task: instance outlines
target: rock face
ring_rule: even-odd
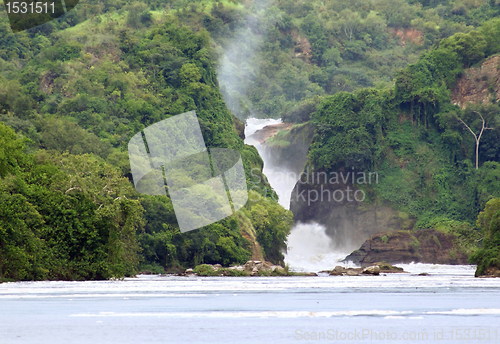
[[[260,142],[260,143],[264,143],[270,138],[275,136],[278,132],[278,131],[285,130],[289,130],[293,125],[293,123],[278,123],[280,124],[275,124],[266,126],[261,129],[256,131],[252,136],[254,138]]]
[[[352,174],[360,171],[341,169],[337,173],[336,178],[330,174],[325,176],[325,172],[315,171],[307,166],[304,170],[307,159],[307,153],[314,134],[314,127],[308,123],[292,126],[283,123],[278,125],[268,126],[254,134],[255,138],[263,143],[264,155],[268,154],[272,156],[272,166],[283,167],[302,179],[297,182],[291,194],[290,209],[294,215],[294,220],[305,223],[315,221],[326,227],[328,235],[332,237],[336,246],[331,249],[353,250],[358,247],[368,238],[375,233],[386,230],[410,229],[414,221],[404,214],[390,208],[364,202],[364,197],[358,194],[358,199],[363,200],[359,202],[354,199],[354,193],[358,190],[359,182],[366,184],[378,184],[378,175],[375,171],[372,176],[365,172],[363,181],[358,172],[353,183]],[[278,134],[282,129],[287,132]]]
[[[496,103],[500,98],[500,72],[499,70],[500,56],[495,56],[488,58],[479,68],[471,68],[465,71],[463,76],[458,81],[452,90],[451,100],[453,104],[457,104],[463,108],[469,103],[482,103],[489,104],[493,99]]]
[[[274,166],[286,169],[294,173],[298,176],[303,170],[307,160],[308,150],[314,134],[314,127],[308,123],[303,123],[305,124],[296,125],[292,127],[284,127],[285,132],[277,137],[273,134],[273,139],[266,141],[263,147],[265,150],[265,154],[272,156],[272,162]]]
[[[305,223],[315,221],[326,227],[326,233],[332,238],[335,245],[333,249],[352,250],[357,248],[372,235],[382,231],[408,229],[412,228],[414,221],[405,214],[388,207],[364,201],[365,194],[359,188],[362,181],[359,177],[362,172],[342,169],[337,172],[330,172],[327,176],[326,172],[311,171],[306,167],[291,194],[290,209],[294,215],[294,220]],[[366,172],[366,184],[377,184],[377,175],[373,174],[371,178]],[[355,173],[354,184],[352,178],[352,173]]]
[[[466,254],[458,250],[454,245],[454,236],[431,229],[423,229],[410,231],[404,230],[377,233],[364,242],[359,249],[347,256],[344,261],[351,261],[362,266],[372,265],[373,263],[382,261],[392,264],[418,262],[423,263],[446,264],[454,265],[461,264],[468,264],[468,258]]]

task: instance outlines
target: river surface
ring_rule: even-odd
[[[0,284],[0,344],[115,343],[128,344],[137,343],[286,343],[311,342],[315,335],[320,339],[312,342],[351,343],[405,343],[409,342],[432,343],[500,343],[500,279],[479,279],[473,277],[475,267],[412,264],[401,266],[412,273],[381,276],[329,276],[321,274],[317,277],[207,277],[141,276],[120,281],[71,282],[21,282]],[[429,276],[417,276],[422,272],[428,272]]]
[[[144,276],[117,281],[57,282],[21,282],[0,284],[0,344],[33,344],[184,343],[245,344],[318,342],[341,343],[500,343],[500,279],[474,278],[475,266],[455,266],[420,264],[401,265],[409,273],[374,276],[331,276],[321,273],[316,277],[204,277]],[[322,226],[316,223],[298,224],[293,228],[288,240],[289,249],[285,260],[293,270],[317,271],[333,268],[348,252],[332,252],[331,239],[326,235]],[[293,188],[294,181],[280,179],[272,175],[280,169],[272,165],[262,146],[254,142],[264,158],[264,172],[268,174],[272,187],[282,193]],[[247,125],[247,142],[252,143],[251,133],[265,125],[280,122],[275,120],[252,120]],[[287,207],[286,198],[280,198],[281,205]]]

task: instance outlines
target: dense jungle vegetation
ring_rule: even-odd
[[[359,171],[377,171],[380,175],[380,183],[364,187],[370,202],[389,206],[399,211],[400,218],[409,218],[408,229],[432,228],[455,234],[459,243],[472,257],[473,262],[479,263],[479,275],[494,266],[499,267],[498,229],[500,186],[500,110],[494,86],[490,87],[491,98],[487,103],[469,105],[462,109],[450,101],[451,89],[467,67],[476,65],[500,52],[500,18],[495,18],[485,22],[478,28],[465,33],[460,32],[442,40],[428,52],[423,53],[417,61],[396,73],[393,88],[363,88],[352,93],[341,92],[322,98],[318,106],[303,104],[287,120],[300,121],[310,120],[315,129],[315,135],[309,150],[309,165],[318,171],[338,171],[349,167]]]
[[[370,198],[390,203],[417,218],[417,227],[451,222],[469,238],[473,221],[492,195],[499,196],[498,131],[489,130],[481,141],[478,171],[474,170],[474,139],[454,117],[459,117],[476,130],[479,113],[494,127],[498,120],[497,104],[462,110],[449,105],[448,90],[464,68],[500,51],[498,22],[490,19],[500,14],[500,5],[496,0],[420,1],[408,0],[307,1],[291,0],[260,1],[104,1],[84,0],[59,20],[13,35],[3,8],[0,14],[0,280],[59,279],[95,279],[127,276],[145,268],[156,272],[171,271],[203,263],[244,263],[252,254],[250,238],[257,238],[265,258],[279,264],[293,217],[269,197],[250,203],[235,216],[181,236],[169,197],[138,195],[132,187],[127,149],[128,139],[149,125],[185,111],[196,110],[207,146],[235,148],[241,153],[246,169],[263,166],[255,148],[244,145],[240,135],[243,125],[229,111],[243,120],[250,115],[281,118],[295,122],[312,121],[317,131],[310,153],[310,162],[318,168],[331,169],[344,163],[387,171],[384,181]],[[346,145],[346,150],[331,149],[335,144]]]
[[[219,263],[226,265],[245,262],[252,256],[252,240],[259,240],[265,258],[277,264],[283,262],[282,251],[291,226],[291,214],[269,197],[248,204],[238,215],[181,235],[169,197],[138,195],[131,182],[127,145],[132,136],[152,123],[191,110],[196,110],[207,147],[229,147],[241,152],[246,170],[263,167],[255,147],[245,146],[240,136],[243,125],[227,109],[218,88],[214,64],[215,58],[207,30],[196,32],[181,25],[175,14],[163,14],[155,19],[145,4],[135,3],[118,13],[111,7],[110,16],[100,17],[89,11],[97,5],[83,3],[80,9],[42,27],[16,34],[10,33],[4,13],[2,19],[0,113],[0,277],[4,280],[55,279],[98,279],[133,275],[138,269],[158,272],[182,270],[202,263]]]

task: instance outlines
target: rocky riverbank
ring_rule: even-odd
[[[380,261],[384,261],[390,264],[398,264],[415,262],[435,264],[460,265],[465,265],[469,264],[467,255],[460,250],[454,243],[455,237],[451,234],[444,233],[433,229],[425,229],[415,230],[404,230],[385,232],[380,232],[372,236],[362,244],[360,248],[346,257],[344,261],[350,261],[357,265],[363,266],[368,266]]]
[[[178,275],[183,276],[282,276],[297,275],[297,274],[289,271],[289,269],[278,265],[274,265],[268,261],[250,260],[243,265],[227,267],[223,267],[219,264],[205,264],[199,265],[194,268],[190,268]]]
[[[318,273],[312,272],[292,272],[286,267],[275,265],[265,261],[256,261],[250,260],[243,265],[227,267],[223,267],[219,264],[205,264],[199,265],[194,268],[190,268],[177,276],[228,276],[239,277],[262,276],[317,276],[325,273],[331,276],[342,276],[377,275],[391,273],[407,273],[403,269],[384,262],[380,262],[363,268],[357,268],[337,266],[331,270],[322,271]]]

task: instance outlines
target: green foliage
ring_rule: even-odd
[[[440,43],[440,47],[447,48],[455,52],[462,57],[462,63],[465,65],[470,65],[481,60],[485,55],[485,51],[487,47],[487,43],[485,38],[480,32],[476,31],[472,31],[469,33],[458,33],[449,38],[445,39]]]
[[[286,248],[286,241],[291,229],[293,221],[291,212],[283,208],[269,197],[263,197],[250,190],[249,195],[250,202],[248,208],[245,212],[247,216],[251,219],[257,235],[257,239],[264,251],[265,259],[275,264],[284,264],[284,257],[282,253]]]
[[[313,0],[306,3],[294,1],[280,1],[271,8],[259,11],[249,6],[214,6],[210,14],[204,15],[203,20],[196,20],[196,16],[189,16],[190,25],[207,28],[219,49],[232,49],[232,39],[236,39],[241,55],[234,59],[228,76],[223,68],[221,82],[225,88],[223,92],[231,110],[242,119],[251,116],[274,117],[285,117],[296,104],[316,95],[331,94],[341,91],[353,92],[361,88],[390,84],[401,68],[418,60],[418,56],[443,39],[458,33],[463,34],[450,38],[447,47],[450,51],[454,49],[458,55],[448,60],[442,53],[439,61],[433,61],[434,65],[453,74],[445,81],[451,83],[456,76],[454,68],[447,67],[457,60],[476,61],[483,50],[487,55],[496,39],[485,36],[497,37],[496,25],[490,25],[487,33],[476,34],[472,28],[498,15],[499,9],[497,5],[483,1],[465,4],[461,1],[430,1],[424,8],[419,1],[392,0],[344,2],[337,0]],[[421,90],[422,108],[443,96],[440,79],[437,85]],[[263,19],[249,30],[245,31],[247,15]],[[245,33],[245,40],[239,39],[241,31]]]
[[[480,213],[477,220],[477,225],[483,232],[485,237],[484,238],[482,247],[475,252],[470,258],[472,262],[478,265],[477,268],[476,275],[483,275],[488,268],[495,268],[500,269],[500,199],[496,198],[497,199],[491,199],[486,205],[483,212]]]
[[[18,154],[17,170],[0,179],[0,277],[15,280],[62,279],[100,279],[114,277],[121,277],[134,274],[137,263],[137,253],[139,248],[136,242],[135,231],[142,225],[142,208],[138,201],[128,198],[134,193],[128,180],[120,176],[115,169],[98,158],[89,155],[75,156],[67,154],[59,155],[51,155],[43,151],[34,156],[28,156],[23,153]]]
[[[23,152],[25,141],[17,137],[15,132],[10,128],[6,126],[2,123],[0,123],[0,178],[5,176],[9,173],[14,173],[18,169],[20,161],[24,158]]]
[[[380,183],[368,186],[368,192],[373,200],[409,214],[415,228],[434,228],[442,225],[443,221],[460,223],[445,229],[452,231],[457,228],[457,236],[468,253],[478,241],[478,235],[470,225],[489,199],[500,196],[498,169],[498,132],[500,120],[499,108],[497,104],[469,106],[463,110],[450,104],[449,93],[456,80],[467,64],[473,63],[495,50],[488,48],[491,41],[486,41],[482,27],[467,34],[457,34],[442,41],[438,47],[422,55],[418,61],[401,71],[396,78],[394,89],[382,90],[365,89],[353,94],[340,92],[324,98],[313,115],[311,122],[315,127],[315,135],[309,151],[310,164],[317,170],[332,171],[344,171],[352,167],[362,171],[377,171],[380,176]],[[481,130],[484,118],[484,126],[493,129],[484,131],[479,147],[479,169],[475,171],[471,161],[475,159],[475,140],[461,120],[478,136]],[[484,28],[495,27],[496,18]],[[469,234],[471,241],[463,240]]]
[[[319,105],[317,111],[313,114],[312,121],[316,128],[316,133],[310,148],[309,156],[314,166],[320,169],[329,169],[342,166],[362,168],[371,166],[372,160],[374,140],[377,131],[376,127],[374,114],[363,108],[363,103],[359,101],[356,95],[340,92],[332,96],[326,97]]]
[[[83,279],[119,277],[133,274],[139,263],[161,269],[173,270],[205,263],[243,263],[253,254],[234,217],[189,233],[180,234],[169,198],[136,195],[131,187],[127,143],[132,136],[149,125],[183,112],[196,109],[207,146],[236,148],[241,153],[249,181],[252,167],[262,171],[262,162],[255,148],[244,145],[219,91],[215,63],[221,48],[227,48],[237,29],[247,26],[251,3],[229,2],[171,2],[114,0],[101,3],[91,0],[80,4],[60,20],[14,35],[9,29],[5,12],[0,13],[0,120],[15,130],[0,123],[0,220],[0,279]],[[470,164],[473,141],[457,122],[450,120],[455,114],[476,128],[472,113],[447,106],[449,89],[465,66],[500,51],[499,19],[490,20],[478,29],[471,28],[499,14],[495,3],[479,3],[387,0],[314,2],[280,1],[261,13],[259,25],[252,25],[249,46],[256,50],[253,58],[240,63],[236,74],[252,71],[251,87],[241,87],[249,78],[238,78],[234,92],[240,109],[235,113],[243,117],[253,113],[302,123],[310,120],[317,130],[309,157],[316,167],[326,169],[353,166],[380,170],[382,184],[374,188],[374,197],[417,218],[417,226],[428,226],[440,216],[455,221],[470,221],[492,196],[498,196],[499,133],[490,131],[484,135],[480,148],[481,169],[475,174]],[[270,261],[281,263],[292,216],[268,197],[275,194],[263,180],[258,195],[269,198],[248,204],[237,218],[245,218]],[[499,116],[493,107],[477,109],[495,126]],[[414,29],[417,39],[397,38],[400,28]],[[419,54],[443,38],[447,39],[417,60]],[[382,90],[396,76],[395,89]],[[253,68],[255,61],[264,61],[258,69]],[[410,68],[396,72],[410,63]]]
[[[317,110],[318,104],[321,100],[320,96],[305,100],[299,103],[292,108],[288,113],[284,113],[282,117],[283,122],[296,123],[302,123],[306,122],[310,120],[312,114]]]

